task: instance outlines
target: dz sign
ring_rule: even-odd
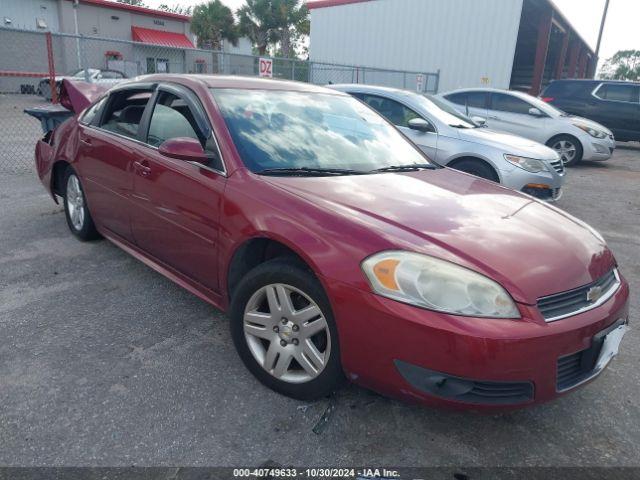
[[[259,77],[266,77],[273,78],[273,60],[266,58],[259,58]]]

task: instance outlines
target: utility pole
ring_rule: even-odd
[[[602,18],[599,33],[596,50],[595,55],[598,59],[600,50],[603,33],[605,25],[609,7],[610,0],[606,0],[606,1]]]

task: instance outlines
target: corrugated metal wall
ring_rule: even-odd
[[[509,88],[523,0],[374,0],[366,2],[325,8],[312,9],[311,16],[310,59],[315,61],[367,66],[392,69],[431,72],[441,70],[439,92],[456,88],[482,86]]]

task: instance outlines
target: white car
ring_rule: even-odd
[[[120,71],[107,69],[80,69],[68,75],[61,75],[55,77],[56,86],[59,91],[63,79],[67,79],[79,81],[88,81],[90,83],[99,83],[110,87],[119,83],[127,79],[126,75]],[[38,85],[37,93],[48,101],[52,98],[49,78],[47,77],[41,79]]]
[[[332,89],[348,93],[364,102],[392,123],[436,163],[487,179],[547,201],[555,201],[561,196],[565,175],[564,167],[557,153],[541,144],[518,136],[494,132],[487,128],[483,128],[461,113],[449,102],[441,98],[398,89],[360,84],[330,85]]]
[[[537,98],[521,92],[484,88],[451,91],[440,95],[455,105],[458,110],[477,121],[483,122],[492,130],[508,132],[531,139],[549,146],[558,152],[566,166],[573,166],[582,160],[601,161],[608,160],[612,155],[615,148],[615,138],[610,130],[599,124],[585,118],[572,116]]]

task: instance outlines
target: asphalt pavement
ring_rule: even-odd
[[[588,163],[570,170],[565,196],[557,205],[591,224],[605,236],[631,286],[631,330],[623,342],[621,354],[598,380],[552,403],[506,414],[483,415],[435,410],[391,400],[355,386],[347,386],[334,398],[306,404],[283,397],[260,385],[242,365],[232,346],[226,317],[105,240],[81,244],[68,233],[62,209],[54,204],[33,174],[2,174],[0,185],[0,465],[86,465],[97,466],[158,465],[258,465],[270,462],[286,465],[344,466],[348,465],[427,466],[628,466],[640,464],[640,409],[639,336],[636,324],[639,308],[637,289],[640,284],[640,145],[621,144],[612,160],[605,163]],[[328,407],[334,407],[326,422],[321,421]]]

